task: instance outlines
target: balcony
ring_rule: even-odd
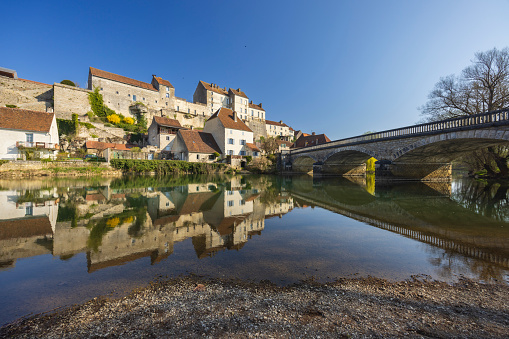
[[[59,145],[55,143],[35,142],[17,141],[16,143],[16,147],[19,148],[25,148],[42,149],[53,150],[57,150],[59,149]]]

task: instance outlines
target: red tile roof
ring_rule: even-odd
[[[189,153],[202,153],[211,154],[216,152],[220,154],[222,153],[213,136],[209,133],[201,132],[194,130],[179,130],[178,134],[179,133]]]
[[[261,152],[259,148],[253,143],[246,143],[246,146],[252,150],[252,151]]]
[[[219,118],[219,119],[225,128],[240,130],[248,131],[249,132],[253,132],[237,115],[237,121],[234,120],[234,111],[226,108],[221,108],[212,115],[208,120],[213,120],[211,119]]]
[[[89,149],[102,149],[100,150],[111,148],[117,150],[131,150],[124,144],[110,143],[95,141],[91,140],[87,140],[86,143],[86,148]]]
[[[305,136],[304,134],[298,138],[295,142],[292,147],[294,148],[303,147],[315,146],[317,145],[332,141],[324,134],[314,135],[309,135]]]
[[[266,124],[274,125],[283,127],[287,127],[289,126],[284,123],[278,122],[267,120],[265,120]]]
[[[167,86],[173,88],[175,87],[167,80],[165,80],[160,77],[158,77],[154,76],[154,77],[159,84],[162,85]]]
[[[265,111],[260,105],[252,104],[254,103],[249,103],[249,108],[257,109],[258,110]]]
[[[157,124],[161,126],[172,127],[182,128],[182,127],[178,120],[162,117],[154,116],[154,120]]]
[[[231,88],[229,90],[235,95],[243,97],[247,99],[248,99],[247,95],[243,92],[242,92],[240,88],[236,90]]]
[[[157,91],[152,84],[147,83],[143,82],[123,76],[108,72],[91,67],[90,68],[90,74],[94,76],[110,80],[115,81],[134,86],[149,90]]]
[[[0,240],[12,239],[19,238],[26,238],[35,236],[39,236],[48,235],[53,233],[50,221],[48,217],[44,216],[45,217],[34,217],[15,219],[8,220],[4,221],[0,221]]]
[[[39,132],[49,132],[54,117],[54,113],[51,113],[36,111],[14,108],[0,107],[0,129],[9,129]]]
[[[223,95],[228,95],[228,92],[224,89],[217,86],[213,86],[210,84],[203,81],[200,81],[200,83],[204,86],[206,90],[212,91]]]

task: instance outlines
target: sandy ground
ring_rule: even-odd
[[[163,281],[158,281],[121,299],[96,298],[86,303],[53,313],[20,320],[0,329],[0,337],[29,338],[124,337],[222,337],[226,338],[267,337],[363,338],[368,337],[420,337],[509,338],[509,285],[482,284],[467,280],[463,280],[453,285],[441,282],[417,279],[396,283],[374,278],[341,279],[332,283],[319,284],[309,281],[286,287],[279,287],[267,282],[254,283],[226,280],[212,280],[191,276],[187,276]]]

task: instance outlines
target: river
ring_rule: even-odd
[[[169,176],[165,177],[132,177],[109,179],[0,180],[0,325],[21,317],[83,302],[97,296],[119,296],[157,279],[192,273],[208,277],[235,278],[253,281],[268,280],[282,286],[309,279],[323,282],[342,277],[374,276],[391,280],[430,279],[453,282],[464,277],[483,282],[509,283],[509,185],[458,178],[449,183],[375,183],[371,177],[361,179],[259,176]]]

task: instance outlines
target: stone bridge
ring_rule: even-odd
[[[509,145],[509,109],[502,110],[422,124],[333,141],[316,146],[294,149],[283,153],[281,158],[283,169],[295,172],[311,172],[315,175],[334,175],[353,176],[364,175],[366,170],[366,161],[373,156],[377,160],[375,173],[377,177],[393,177],[402,179],[423,180],[449,180],[451,173],[452,161],[469,152],[495,145]]]

